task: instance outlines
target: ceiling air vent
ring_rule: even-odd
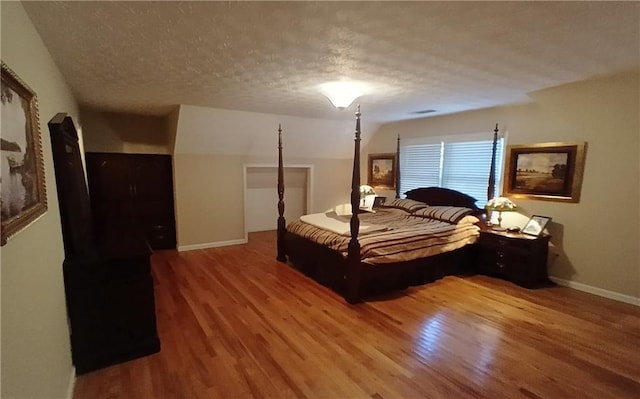
[[[426,114],[436,112],[436,110],[432,109],[425,109],[427,110],[414,111],[409,114]]]

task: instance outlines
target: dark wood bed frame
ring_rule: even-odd
[[[283,262],[289,261],[293,266],[318,282],[333,289],[342,295],[350,303],[357,303],[366,297],[403,289],[413,285],[420,285],[434,281],[448,275],[456,274],[471,268],[472,256],[471,249],[468,245],[457,250],[433,256],[402,262],[380,265],[372,265],[360,260],[360,244],[358,240],[359,222],[358,212],[353,212],[350,221],[351,238],[348,247],[348,254],[346,260],[340,253],[302,237],[287,232],[284,214],[284,180],[282,148],[282,130],[280,125],[278,131],[278,198],[277,260]],[[414,189],[406,193],[408,198],[436,205],[465,206],[473,209],[480,214],[483,210],[475,206],[476,199],[457,191],[436,187]],[[360,106],[356,112],[353,166],[351,190],[351,209],[358,209],[360,201],[360,143],[361,139]],[[487,200],[493,198],[495,191],[495,162],[498,128],[496,123],[493,140],[493,146],[487,193]],[[396,198],[400,198],[400,138],[398,136],[396,154]]]

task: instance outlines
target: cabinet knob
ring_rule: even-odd
[[[497,262],[496,265],[498,268],[502,269],[506,266],[505,264],[501,262]]]

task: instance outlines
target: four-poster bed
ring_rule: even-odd
[[[423,188],[407,191],[405,199],[400,198],[399,178],[400,168],[396,166],[396,199],[373,212],[359,213],[360,197],[360,111],[357,107],[351,191],[351,209],[356,210],[346,217],[329,212],[304,216],[287,226],[284,217],[284,195],[282,141],[282,128],[278,128],[278,196],[277,260],[289,263],[321,284],[327,285],[343,295],[349,303],[357,303],[364,297],[401,289],[434,281],[448,275],[471,269],[472,255],[470,245],[477,241],[480,229],[476,225],[483,210],[475,205],[476,199],[457,191],[435,187]],[[492,166],[489,179],[488,196],[493,197],[494,166]],[[398,137],[396,158],[399,166],[400,142]],[[497,137],[496,125],[494,144]]]

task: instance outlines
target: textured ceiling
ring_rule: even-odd
[[[222,2],[24,2],[23,5],[80,103],[108,111],[159,115],[180,104],[329,119],[352,118],[352,112],[337,112],[315,87],[326,81],[345,79],[363,80],[375,84],[375,91],[358,99],[369,121],[384,122],[422,117],[412,112],[434,108],[434,115],[528,101],[527,93],[558,85],[640,67],[640,3],[632,2]]]

